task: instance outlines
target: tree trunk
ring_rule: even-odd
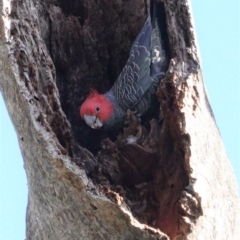
[[[165,30],[163,38],[170,61],[166,77],[161,81],[157,93],[161,107],[162,123],[155,119],[145,122],[141,125],[129,114],[130,124],[123,132],[111,133],[89,129],[79,116],[79,107],[92,87],[102,92],[108,91],[126,62],[131,45],[146,19],[149,3],[144,0],[115,1],[103,0],[96,1],[90,0],[39,0],[0,0],[0,8],[3,14],[0,20],[0,66],[1,90],[17,133],[26,171],[29,189],[29,195],[27,211],[27,239],[195,239],[240,239],[240,212],[236,181],[228,159],[204,89],[192,18],[188,0],[167,0],[160,3],[162,11],[161,18]],[[128,143],[129,135],[137,141],[133,144]]]

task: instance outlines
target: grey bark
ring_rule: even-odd
[[[240,235],[240,211],[236,180],[228,159],[204,89],[189,2],[183,1],[165,0],[164,4],[170,62],[166,76],[161,82],[157,93],[161,106],[163,122],[160,127],[152,120],[150,133],[133,120],[117,141],[105,140],[106,151],[101,150],[100,143],[106,136],[101,133],[90,131],[78,117],[78,108],[88,93],[89,88],[97,88],[104,93],[110,87],[125,63],[131,44],[146,18],[148,5],[144,0],[118,1],[96,1],[88,0],[74,1],[0,0],[0,9],[3,13],[0,19],[0,88],[17,133],[26,171],[29,190],[26,239],[200,239],[238,239]],[[122,144],[122,140],[127,138],[132,129],[137,130],[137,143],[131,146]]]

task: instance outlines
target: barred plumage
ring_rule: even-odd
[[[134,42],[131,48],[128,61],[127,62],[117,79],[112,88],[104,95],[107,101],[111,103],[113,107],[113,112],[109,113],[109,117],[105,120],[101,122],[101,119],[98,119],[98,113],[95,113],[95,118],[88,123],[91,127],[96,128],[100,126],[95,127],[96,120],[100,120],[101,124],[100,125],[106,128],[110,128],[118,126],[125,120],[127,110],[129,109],[137,113],[141,117],[150,107],[152,103],[152,97],[155,93],[160,80],[165,74],[167,66],[167,61],[159,25],[158,12],[158,5],[157,1],[153,0],[151,2],[151,13]],[[90,106],[95,109],[96,104]],[[104,103],[102,106],[98,106],[99,108],[104,107]],[[80,114],[84,116],[84,113]]]

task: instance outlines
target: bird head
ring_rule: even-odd
[[[101,128],[104,124],[105,121],[109,119],[112,115],[113,111],[113,107],[112,103],[108,100],[104,94],[100,94],[96,91],[95,90],[91,90],[90,94],[88,96],[81,106],[80,109],[80,114],[81,118],[85,120],[85,121],[91,128],[96,129]]]

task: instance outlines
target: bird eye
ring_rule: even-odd
[[[99,112],[100,111],[100,107],[96,107],[96,111]]]

